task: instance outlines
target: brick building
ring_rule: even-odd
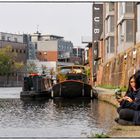
[[[98,59],[98,66],[96,71],[97,77],[97,84],[100,85],[111,85],[115,86],[126,87],[127,86],[129,77],[137,70],[140,69],[140,36],[139,38],[140,32],[140,4],[137,2],[106,2],[104,3],[103,4],[103,31],[102,35],[98,41],[98,50],[99,52],[98,57],[101,59]]]
[[[15,60],[14,61],[16,62],[23,63],[23,65],[26,64],[27,56],[27,43],[25,37],[26,35],[13,34],[9,33],[0,32],[0,48],[3,48],[9,46],[12,48],[11,53],[15,52],[16,54]],[[15,69],[11,74],[10,72],[9,79],[9,86],[17,86],[22,84],[23,76],[25,71],[23,66],[21,69],[15,71]],[[0,78],[0,86],[5,86],[7,84],[6,77],[1,75]]]
[[[72,53],[73,45],[71,41],[66,41],[62,38],[64,37],[53,35],[40,35],[42,34],[38,32],[32,35],[31,36],[31,42],[33,42],[34,43],[37,54],[37,59],[41,61],[56,61],[65,62],[69,62],[72,55]]]

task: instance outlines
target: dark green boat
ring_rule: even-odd
[[[42,75],[35,74],[31,74],[28,76],[24,77],[23,89],[21,93],[20,94],[20,98],[23,99],[35,99],[44,98],[42,99],[49,98],[51,94],[51,92],[52,84],[50,79],[47,78]]]

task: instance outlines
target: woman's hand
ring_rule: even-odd
[[[123,100],[126,100],[130,102],[134,102],[133,101],[130,97],[126,96],[125,97],[124,95]]]

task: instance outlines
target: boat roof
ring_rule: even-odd
[[[58,68],[62,69],[65,68],[86,68],[84,66],[80,65],[73,65],[69,66],[59,66]]]

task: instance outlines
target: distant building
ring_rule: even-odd
[[[28,52],[27,59],[30,60],[36,60],[38,58],[36,57],[37,51],[35,47],[35,44],[30,41],[28,43],[28,50],[27,48]]]
[[[10,33],[0,32],[0,40],[10,42],[16,42],[21,43],[25,43],[25,41],[23,37],[23,35],[19,34],[14,34]]]
[[[12,52],[16,52],[17,55],[16,60],[17,62],[21,62],[26,63],[27,55],[27,43],[24,39],[24,35],[13,34],[9,33],[0,32],[0,48],[8,46],[11,46],[12,48]]]
[[[31,36],[31,43],[32,41],[35,45],[35,48],[37,52],[37,59],[39,59],[41,61],[55,61],[66,62],[70,62],[70,58],[72,54],[73,45],[71,41],[66,41],[62,38],[64,37],[53,35],[40,35],[42,34],[38,32],[32,35]]]
[[[26,36],[24,35],[8,33],[0,32],[0,48],[3,48],[9,46],[13,49],[11,51],[16,53],[15,62],[20,62],[24,64],[26,64],[27,58],[27,45]],[[24,68],[20,69],[22,70],[13,71],[15,72],[10,73],[9,86],[11,85],[12,86],[21,85],[22,83],[23,77],[25,70],[24,72]],[[5,76],[0,76],[1,82],[0,81],[0,86],[4,86],[6,83]]]
[[[79,47],[74,47],[73,50],[73,56],[71,57],[71,61],[76,63],[77,64],[81,64],[82,65],[83,64],[84,66],[85,60],[85,49],[81,47],[77,46]]]

